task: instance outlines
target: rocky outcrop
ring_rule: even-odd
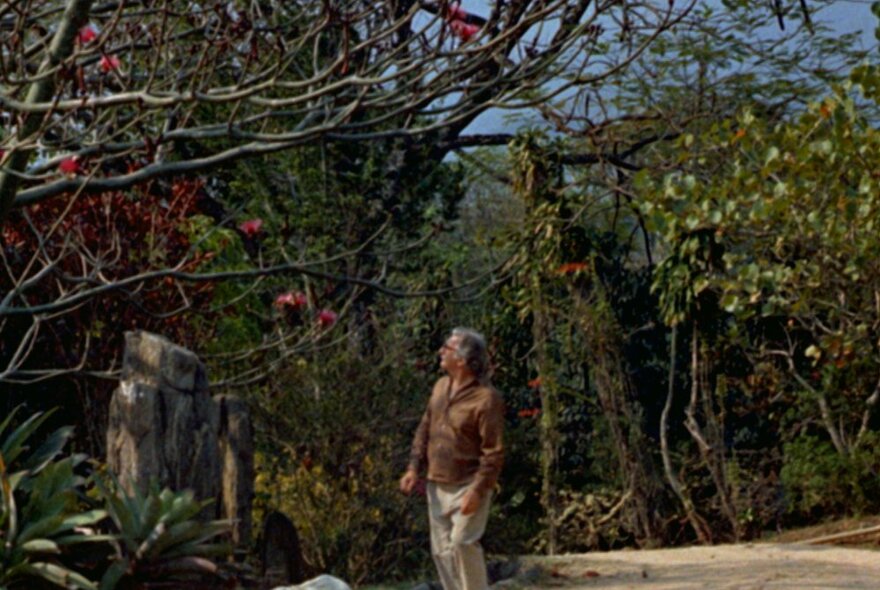
[[[299,537],[295,527],[288,517],[277,511],[272,511],[267,514],[263,523],[259,546],[259,556],[262,567],[261,574],[265,587],[271,587],[283,584],[297,584],[306,580],[306,569],[301,549]]]
[[[121,381],[111,400],[107,436],[107,463],[125,488],[145,491],[154,480],[161,487],[169,487],[175,490],[192,489],[198,499],[215,499],[214,508],[205,516],[235,519],[233,537],[236,543],[246,543],[250,536],[250,510],[253,493],[253,452],[248,414],[244,403],[231,396],[221,396],[215,399],[210,396],[205,366],[194,353],[158,335],[137,331],[127,332]]]
[[[220,422],[219,443],[222,476],[221,489],[223,516],[235,519],[232,534],[233,542],[237,545],[242,545],[248,542],[251,537],[252,524],[251,509],[254,492],[254,456],[253,437],[248,409],[244,401],[234,396],[215,396],[214,401],[219,405]]]

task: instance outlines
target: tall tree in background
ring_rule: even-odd
[[[136,185],[175,177],[222,169],[235,160],[324,143],[380,142],[388,154],[372,173],[382,180],[387,207],[400,193],[407,169],[422,160],[438,162],[453,148],[506,141],[505,137],[464,135],[466,127],[488,108],[517,109],[539,104],[574,87],[599,83],[636,59],[648,45],[690,10],[694,2],[597,2],[562,0],[491,5],[485,14],[468,14],[458,4],[443,2],[234,2],[212,5],[186,2],[96,4],[80,0],[67,2],[10,2],[1,7],[2,41],[0,96],[4,131],[0,135],[0,222],[7,228],[10,219],[38,244],[53,232],[50,217],[42,225],[26,222],[31,206],[51,207],[62,218],[85,195],[127,190]],[[198,271],[205,244],[229,242],[222,229],[239,225],[234,216],[242,205],[238,195],[211,195],[212,182],[206,182],[198,201],[207,205],[218,225],[194,228],[190,247],[149,266],[112,270],[113,252],[65,240],[65,252],[17,252],[27,261],[6,266],[7,286],[0,305],[0,323],[19,317],[26,333],[97,296],[112,293],[135,302],[143,284],[160,282],[185,293],[184,283],[253,277],[276,273],[309,274],[309,260],[252,250],[251,265],[222,273]],[[381,270],[359,277],[314,270],[315,278],[356,281],[375,288],[382,282]],[[30,342],[16,355],[0,372],[7,379],[21,371]],[[249,224],[239,233],[252,243],[261,228]],[[645,37],[634,43],[631,18],[638,18]],[[76,257],[80,266],[60,272],[60,260]],[[215,196],[233,209],[210,210]],[[169,190],[156,203],[171,203]],[[44,281],[53,281],[56,288],[43,290]],[[348,255],[339,248],[332,256]]]

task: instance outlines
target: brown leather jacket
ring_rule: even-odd
[[[451,379],[443,376],[435,385],[428,405],[415,434],[408,467],[418,473],[427,466],[427,479],[438,483],[457,484],[471,483],[482,496],[494,487],[503,463],[503,441],[504,405],[501,396],[493,387],[482,384],[474,380],[455,392],[451,392]]]

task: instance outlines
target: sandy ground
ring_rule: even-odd
[[[538,563],[545,574],[533,581],[519,580],[512,586],[534,590],[542,589],[669,590],[713,589],[718,590],[769,590],[774,589],[797,590],[839,589],[880,590],[880,552],[865,549],[787,544],[747,544],[637,551],[621,551],[549,557],[522,557],[524,570]]]

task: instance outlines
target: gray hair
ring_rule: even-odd
[[[459,341],[456,355],[466,361],[467,365],[476,378],[482,380],[486,379],[489,375],[489,359],[486,341],[483,335],[476,331],[468,328],[457,327],[452,330],[452,336],[459,336]]]

